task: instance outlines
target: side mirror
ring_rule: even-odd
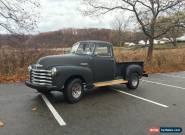
[[[92,55],[94,53],[90,52],[87,52],[88,55]]]
[[[96,52],[94,52],[93,56],[98,56],[98,53]]]

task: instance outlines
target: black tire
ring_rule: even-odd
[[[84,91],[82,83],[82,80],[80,79],[76,79],[78,78],[70,80],[66,86],[65,85],[64,95],[65,99],[70,103],[72,104],[75,103],[79,102],[82,97],[83,97]]]
[[[128,80],[127,87],[129,89],[134,90],[138,88],[140,80],[139,81],[140,78],[138,74],[136,73],[131,73]]]

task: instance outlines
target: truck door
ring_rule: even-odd
[[[96,82],[100,82],[112,80],[114,79],[115,69],[115,62],[111,46],[104,43],[97,43],[95,49],[93,57],[93,69],[94,81]]]

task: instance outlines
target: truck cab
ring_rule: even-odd
[[[62,91],[66,99],[71,103],[75,103],[79,101],[83,97],[85,89],[90,89],[94,87],[108,86],[116,84],[126,84],[129,89],[136,89],[139,84],[139,80],[143,75],[143,62],[127,62],[117,63],[114,56],[113,47],[111,43],[103,41],[81,41],[76,43],[72,47],[71,51],[69,54],[49,56],[45,57],[39,59],[36,64],[31,65],[28,67],[30,78],[26,83],[27,86],[35,89],[40,92],[45,93],[52,91]]]

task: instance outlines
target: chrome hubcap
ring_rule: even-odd
[[[82,92],[82,86],[79,84],[74,84],[72,88],[72,96],[77,99],[78,98],[81,96]]]
[[[138,84],[138,79],[135,75],[132,79],[132,84],[135,88]]]

